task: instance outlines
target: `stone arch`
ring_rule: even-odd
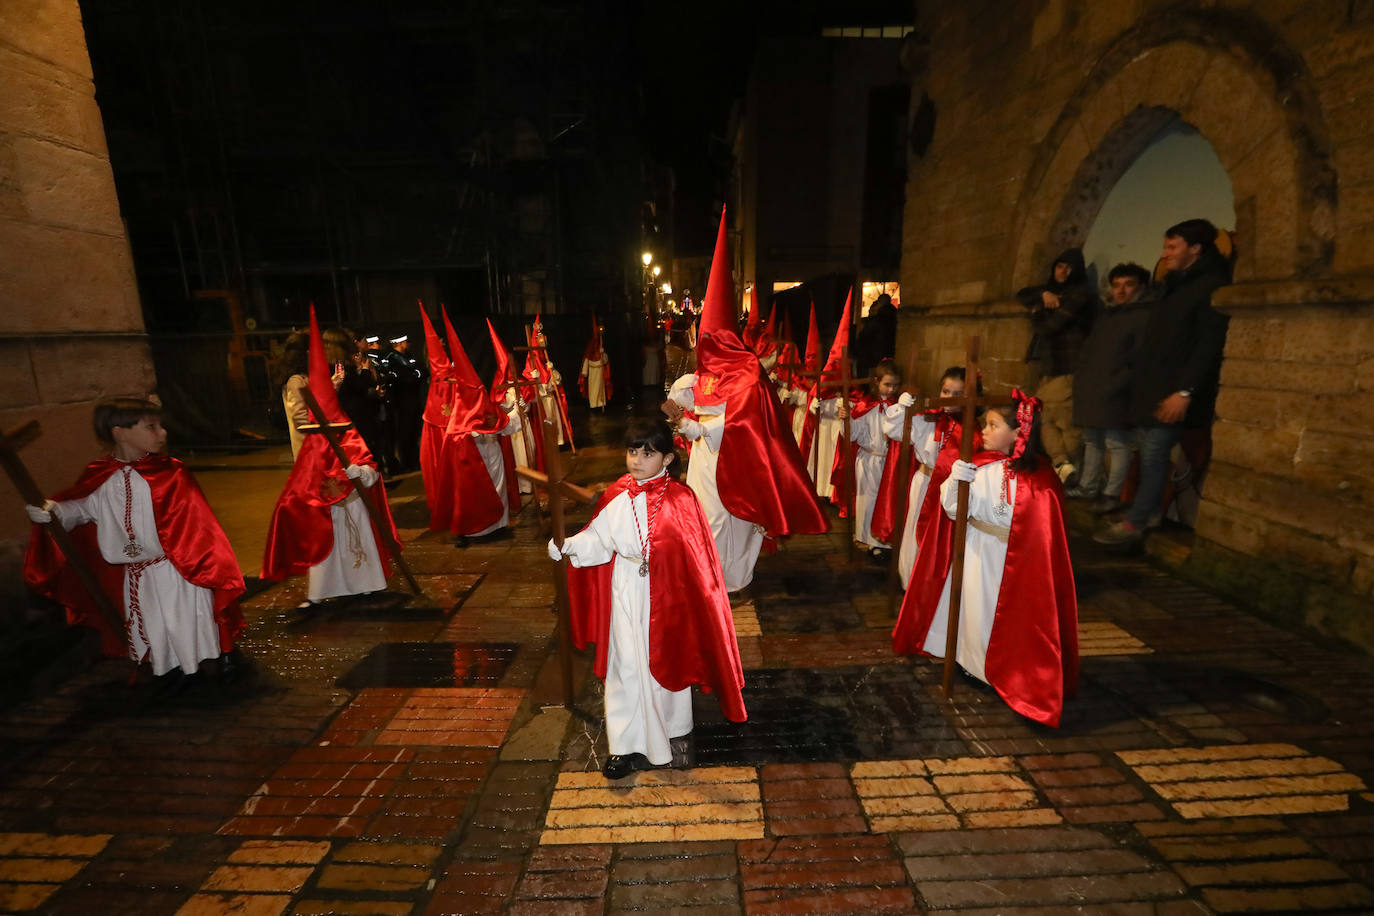
[[[1067,102],[1041,144],[1017,203],[1003,289],[1012,289],[1038,279],[1052,253],[1082,243],[1108,192],[1162,124],[1176,115],[1195,128],[1212,144],[1233,182],[1240,256],[1236,269],[1237,280],[1317,275],[1329,272],[1334,251],[1336,180],[1325,122],[1305,62],[1253,16],[1226,10],[1180,10],[1176,8],[1147,16],[1110,45]]]

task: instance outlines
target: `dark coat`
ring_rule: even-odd
[[[894,357],[897,328],[897,309],[888,299],[870,310],[859,329],[855,348],[861,372],[866,373],[871,372],[874,366],[883,359]]]
[[[1129,419],[1133,424],[1144,426],[1159,425],[1152,415],[1160,401],[1180,390],[1192,390],[1191,402],[1182,424],[1191,427],[1208,426],[1213,418],[1228,319],[1210,306],[1213,291],[1231,282],[1230,265],[1215,249],[1204,252],[1191,267],[1166,275],[1163,294],[1151,310],[1133,357]]]
[[[1073,385],[1073,413],[1075,425],[1087,428],[1118,428],[1126,426],[1130,403],[1130,391],[1132,372],[1132,355],[1147,322],[1156,297],[1148,290],[1134,301],[1117,306],[1109,305],[1099,312],[1093,326],[1082,347]]]
[[[1029,309],[1033,335],[1025,357],[1027,362],[1044,362],[1044,376],[1066,375],[1074,372],[1082,345],[1101,306],[1098,296],[1087,279],[1081,249],[1071,248],[1060,254],[1051,265],[1046,283],[1017,291],[1017,298]],[[1072,268],[1068,280],[1058,284],[1054,278],[1054,264],[1067,263]],[[1044,308],[1042,294],[1045,290],[1060,296],[1060,308],[1050,309]]]

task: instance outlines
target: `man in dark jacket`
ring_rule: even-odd
[[[888,293],[881,293],[873,303],[858,332],[855,350],[861,376],[868,375],[882,359],[894,357],[897,328],[897,310]]]
[[[1132,353],[1144,328],[1155,298],[1150,289],[1150,274],[1143,266],[1134,263],[1114,265],[1108,275],[1111,294],[1107,306],[1099,313],[1081,351],[1074,382],[1073,411],[1074,423],[1083,430],[1084,454],[1079,486],[1067,492],[1071,498],[1094,499],[1093,510],[1101,514],[1116,509],[1131,464],[1131,447],[1134,436],[1128,425]],[[1110,461],[1110,470],[1103,484],[1104,450]]]
[[[1077,472],[1072,460],[1081,441],[1081,433],[1073,422],[1073,373],[1085,338],[1100,307],[1098,296],[1086,276],[1084,259],[1080,249],[1072,248],[1063,252],[1053,263],[1047,283],[1019,290],[1016,297],[1029,309],[1033,335],[1026,356],[1029,369],[1028,384],[1042,401],[1041,430],[1043,443],[1061,479],[1067,483]]]
[[[1170,465],[1170,453],[1185,428],[1207,426],[1212,422],[1228,319],[1210,307],[1213,291],[1231,282],[1230,264],[1216,248],[1217,229],[1208,221],[1194,218],[1172,226],[1165,233],[1163,256],[1168,269],[1162,297],[1151,310],[1133,357],[1128,419],[1140,428],[1141,463],[1138,487],[1134,501],[1123,520],[1094,536],[1100,543],[1121,544],[1139,542],[1147,526],[1162,513],[1161,502]]]

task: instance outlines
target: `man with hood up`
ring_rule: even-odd
[[[1026,356],[1028,367],[1027,387],[1034,387],[1043,405],[1041,416],[1043,443],[1062,482],[1069,483],[1077,472],[1073,459],[1081,443],[1081,432],[1073,425],[1072,376],[1078,362],[1079,352],[1100,307],[1100,300],[1087,278],[1081,248],[1069,248],[1056,258],[1045,284],[1019,289],[1017,299],[1030,310],[1032,337]]]

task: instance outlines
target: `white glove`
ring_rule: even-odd
[[[977,470],[977,465],[961,460],[957,460],[952,464],[950,475],[952,479],[965,482],[973,482],[975,478]]]
[[[32,523],[45,525],[53,521],[56,516],[56,502],[47,499],[42,507],[31,505],[26,505],[25,510]]]
[[[915,397],[909,392],[902,392],[897,401],[898,405],[903,408],[909,408],[915,404]]]
[[[563,554],[552,538],[548,542],[547,548],[550,559],[556,562],[562,559]]]
[[[363,466],[352,464],[345,469],[345,473],[348,478],[356,480],[365,488],[371,488],[377,481],[379,476],[376,470],[369,466]]]
[[[778,395],[783,402],[787,401],[791,393],[790,388],[786,386],[778,386]]]

